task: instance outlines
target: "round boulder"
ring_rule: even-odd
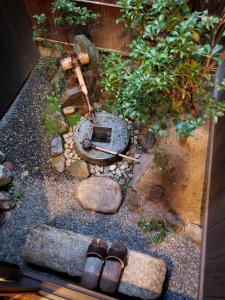
[[[81,207],[87,210],[91,210],[96,212],[107,213],[115,213],[119,208],[121,204],[122,200],[122,196],[120,186],[118,182],[110,178],[106,177],[91,177],[84,180],[77,186],[76,191],[76,197]]]

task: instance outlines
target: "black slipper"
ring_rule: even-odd
[[[82,276],[81,281],[81,285],[86,288],[89,289],[95,289],[98,283],[98,282],[104,261],[107,254],[107,245],[105,241],[100,239],[94,239],[89,246],[86,253],[86,258]]]
[[[127,249],[125,245],[121,243],[113,243],[109,250],[108,251],[100,281],[100,289],[105,292],[111,293],[115,292],[118,286],[122,273],[123,270],[125,266],[127,258]]]

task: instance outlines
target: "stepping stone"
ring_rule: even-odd
[[[51,156],[57,156],[63,153],[64,149],[63,144],[63,140],[60,134],[56,134],[58,135],[55,135],[51,142]]]
[[[110,178],[106,177],[91,177],[85,180],[84,180],[77,186],[76,191],[76,197],[81,207],[87,210],[91,210],[96,212],[107,213],[115,213],[119,208],[121,204],[122,200],[122,196],[120,186],[118,182]]]
[[[79,179],[85,179],[89,177],[90,175],[89,165],[88,165],[86,161],[80,160],[76,160],[78,161],[73,162],[70,167],[70,172],[71,174]]]
[[[11,171],[3,166],[1,164],[0,167],[0,187],[5,186],[10,183],[11,183],[13,175],[12,177],[12,175]]]
[[[37,225],[31,229],[27,236],[25,245],[23,255],[27,262],[52,269],[56,271],[66,273],[71,276],[76,276],[81,277],[83,271],[85,260],[85,254],[89,245],[93,239],[92,237],[53,227],[44,224],[42,225]],[[152,256],[128,249],[128,257],[127,264],[122,275],[118,290],[121,293],[126,294],[132,297],[137,297],[144,300],[151,299],[157,299],[161,294],[167,270],[165,262],[158,258]],[[108,247],[111,247],[111,242],[107,241]]]

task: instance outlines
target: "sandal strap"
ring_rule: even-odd
[[[97,245],[90,244],[87,250],[86,255],[87,256],[92,256],[90,255],[97,256],[103,260],[104,261],[106,257],[107,253],[106,249]]]
[[[122,265],[122,268],[126,267],[125,266],[127,255],[127,253],[123,252],[113,248],[110,248],[108,251],[108,253],[106,259],[107,260],[111,258],[118,260]]]

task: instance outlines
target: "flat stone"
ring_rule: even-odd
[[[84,104],[84,99],[81,90],[79,86],[74,86],[76,87],[66,89],[62,94],[61,98],[59,100],[60,105],[64,108],[70,106],[74,106],[79,107],[79,106]]]
[[[12,206],[12,202],[11,195],[7,192],[4,191],[0,191],[0,210],[9,210]]]
[[[138,190],[139,186],[143,180],[146,180],[146,174],[153,163],[153,155],[151,154],[146,153],[142,154],[139,160],[140,162],[139,164],[135,164],[133,170],[133,177],[131,185],[134,190]]]
[[[13,177],[11,171],[3,166],[4,165],[0,165],[0,187],[5,186],[10,183],[11,183]]]
[[[63,173],[65,170],[65,166],[66,160],[64,154],[60,154],[62,155],[57,156],[52,159],[51,164],[52,169],[54,172]]]
[[[134,212],[138,212],[142,209],[143,203],[143,199],[142,201],[140,194],[135,191],[131,188],[128,188],[126,192],[125,201],[127,201],[129,211]]]
[[[190,223],[189,223],[185,226],[185,230],[188,235],[198,244],[200,244],[202,240],[202,227],[196,224]]]
[[[140,145],[141,145],[144,152],[147,152],[153,148],[155,144],[156,140],[156,139],[155,135],[151,132],[147,132],[144,136],[140,141]]]
[[[115,181],[108,177],[90,177],[79,184],[76,189],[76,197],[81,206],[85,209],[103,213],[115,213],[119,208],[121,204],[122,200],[122,196],[120,187],[119,183]]]
[[[5,154],[1,151],[0,152],[0,163],[3,163],[4,162],[6,158]]]
[[[68,275],[81,277],[84,265],[86,251],[93,237],[91,237],[64,230],[46,225],[37,225],[29,231],[27,236],[23,254],[26,261],[40,266],[49,268],[59,272],[67,273]],[[127,264],[122,275],[118,290],[121,293],[140,298],[144,300],[151,299],[156,299],[161,295],[167,269],[164,261],[149,255],[128,249],[128,257]],[[108,247],[110,247],[111,243],[107,241]]]
[[[63,153],[64,149],[63,144],[63,140],[61,135],[60,134],[56,134],[58,135],[55,135],[51,142],[51,156],[57,156]]]
[[[70,172],[71,174],[79,179],[85,179],[89,177],[90,175],[89,165],[88,165],[86,161],[80,160],[76,160],[78,161],[73,162],[70,167]]]
[[[69,115],[74,113],[75,111],[75,106],[68,106],[63,108],[63,112],[65,115]]]

